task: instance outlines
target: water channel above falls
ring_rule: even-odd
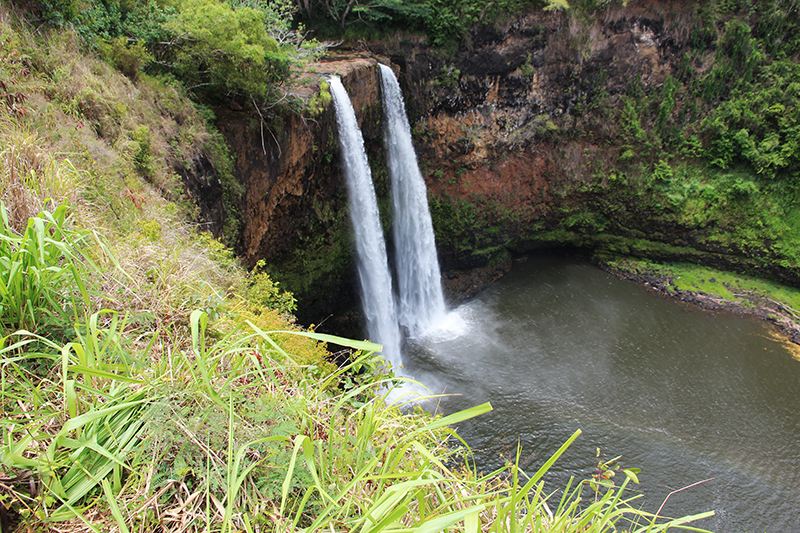
[[[800,363],[795,346],[786,343],[761,321],[723,314],[712,314],[655,295],[636,284],[619,280],[588,264],[559,256],[539,255],[516,263],[510,273],[472,300],[452,312],[448,325],[410,343],[405,356],[405,372],[435,391],[455,395],[440,400],[440,409],[446,414],[490,400],[495,411],[459,425],[459,433],[471,447],[481,470],[487,472],[503,464],[503,456],[514,458],[518,440],[522,445],[522,461],[532,473],[578,428],[584,432],[545,478],[551,490],[562,487],[571,474],[582,480],[592,474],[597,446],[606,460],[620,454],[622,466],[641,468],[642,507],[654,513],[670,491],[709,478],[715,479],[671,496],[661,513],[674,517],[714,509],[718,516],[696,524],[720,533],[745,532],[755,533],[800,531]]]

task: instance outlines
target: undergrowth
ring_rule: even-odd
[[[0,377],[2,487],[0,502],[20,527],[80,530],[243,531],[445,531],[616,531],[620,526],[632,531],[659,531],[710,516],[710,512],[672,521],[640,510],[627,492],[629,482],[638,482],[635,470],[627,470],[619,486],[606,476],[568,485],[559,496],[544,490],[543,475],[578,435],[579,431],[534,473],[527,474],[515,463],[483,476],[463,462],[465,448],[451,446],[448,426],[492,409],[486,404],[441,418],[417,408],[406,412],[384,400],[384,394],[398,383],[389,372],[352,373],[357,368],[379,368],[379,345],[294,329],[286,318],[248,307],[248,294],[226,296],[213,311],[195,309],[178,321],[133,322],[126,305],[107,309],[109,287],[126,290],[131,278],[103,236],[72,225],[64,206],[31,218],[22,236],[4,223],[0,259],[12,275],[2,281],[3,309],[22,310],[2,325]],[[349,364],[337,369],[325,361],[324,343],[331,341],[354,350]],[[40,262],[25,270],[16,266],[30,255]],[[38,274],[51,268],[59,283]],[[156,314],[131,304],[139,314]],[[70,313],[57,313],[67,301]]]

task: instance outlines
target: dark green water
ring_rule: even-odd
[[[511,273],[451,314],[452,323],[411,344],[405,359],[406,371],[434,391],[455,394],[441,401],[441,408],[446,414],[490,400],[495,411],[461,425],[458,431],[471,447],[484,472],[502,465],[505,457],[514,457],[518,441],[529,470],[534,471],[578,428],[584,432],[547,478],[553,491],[573,475],[582,480],[593,473],[597,446],[607,459],[620,454],[622,466],[641,468],[642,507],[654,513],[670,492],[710,477],[714,479],[669,497],[662,513],[673,517],[714,509],[718,515],[696,525],[721,533],[742,532],[756,533],[800,531],[800,363],[792,345],[785,344],[764,322],[723,314],[712,314],[655,295],[636,284],[618,280],[588,264],[556,256],[536,256],[515,264]]]

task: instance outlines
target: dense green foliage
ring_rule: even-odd
[[[495,0],[488,2],[477,0],[381,0],[373,2],[350,0],[297,0],[300,18],[310,27],[321,35],[332,38],[350,38],[375,37],[399,30],[425,33],[431,45],[451,50],[457,45],[470,28],[476,24],[491,24],[499,20],[506,19],[522,9],[540,4],[539,0]]]
[[[288,58],[282,54],[276,40],[268,35],[263,20],[263,14],[257,10],[246,6],[235,10],[228,4],[212,0],[188,0],[182,4],[179,14],[167,26],[177,38],[176,44],[178,48],[174,68],[176,74],[193,88],[203,84],[212,84],[222,91],[248,95],[261,99],[272,85],[288,74]]]
[[[702,238],[767,258],[789,268],[797,267],[800,254],[796,242],[798,231],[793,213],[800,186],[798,160],[798,107],[800,103],[800,72],[796,59],[785,54],[790,47],[775,49],[774,40],[791,41],[793,37],[787,30],[798,22],[798,9],[783,4],[782,23],[776,22],[778,2],[754,3],[720,3],[718,18],[709,22],[718,32],[714,64],[703,76],[686,75],[682,84],[669,77],[660,93],[628,98],[638,102],[638,109],[631,114],[627,105],[620,116],[620,128],[628,133],[629,148],[640,162],[643,155],[652,162],[650,168],[630,166],[627,171],[629,181],[649,170],[649,204],[688,227],[717,228]],[[764,27],[765,20],[776,26],[767,33]],[[746,15],[759,23],[752,24],[745,18],[729,18]],[[776,34],[781,27],[787,34]],[[676,99],[684,104],[675,106]]]
[[[135,78],[142,69],[151,74],[168,74],[180,80],[193,92],[204,99],[213,101],[223,97],[254,99],[260,104],[265,100],[274,101],[280,99],[279,89],[289,78],[290,68],[316,52],[319,46],[313,39],[306,39],[302,26],[294,28],[292,18],[294,10],[290,2],[191,0],[160,2],[156,0],[106,1],[92,1],[79,7],[76,0],[65,0],[59,4],[41,3],[41,17],[53,25],[74,27],[88,48],[100,50],[100,54],[129,77]]]
[[[48,331],[57,338],[77,319],[79,308],[89,305],[89,296],[78,272],[81,267],[81,257],[74,254],[77,247],[73,243],[84,241],[86,236],[67,231],[65,227],[66,209],[62,206],[53,213],[45,213],[40,217],[30,219],[24,233],[18,236],[11,229],[6,205],[0,204],[0,325],[6,330]]]

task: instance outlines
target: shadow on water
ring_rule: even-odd
[[[459,433],[471,447],[482,470],[490,471],[515,456],[518,442],[531,471],[553,453],[578,428],[584,433],[549,474],[554,489],[571,475],[585,479],[594,471],[596,447],[606,459],[622,454],[622,466],[641,468],[642,506],[654,512],[671,491],[708,478],[715,479],[669,497],[663,513],[674,516],[714,509],[718,515],[699,525],[721,533],[800,531],[800,378],[800,364],[786,344],[760,321],[723,314],[712,314],[657,297],[636,284],[618,280],[588,264],[545,254],[515,265],[512,272],[471,301],[452,311],[444,324],[408,344],[404,371],[434,392],[451,394],[439,400],[439,408],[446,414],[490,400],[495,411],[460,425]]]

